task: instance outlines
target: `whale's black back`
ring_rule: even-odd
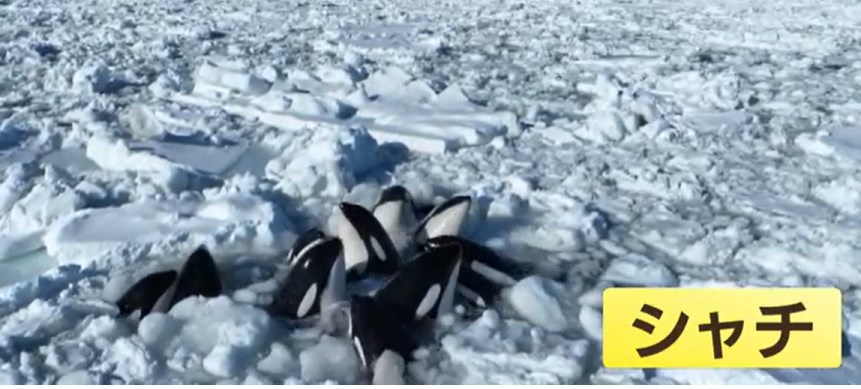
[[[120,316],[128,316],[137,310],[141,310],[141,317],[145,316],[150,313],[157,301],[165,292],[175,280],[177,276],[177,272],[173,270],[151,273],[131,286],[120,298],[116,303],[119,309]]]

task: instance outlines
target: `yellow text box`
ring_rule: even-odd
[[[841,362],[841,292],[834,288],[609,288],[603,292],[603,366],[611,368],[838,368]],[[795,311],[787,316],[795,329],[788,331],[788,339],[783,348],[778,345],[782,332],[773,325],[757,323],[781,323],[783,317],[774,310]],[[720,347],[715,347],[714,328],[723,326],[718,335]],[[715,313],[717,317],[719,325],[710,324]],[[763,308],[771,315],[763,314]]]

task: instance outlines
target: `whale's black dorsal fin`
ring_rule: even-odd
[[[170,304],[171,307],[186,298],[192,296],[215,297],[222,293],[222,286],[217,266],[209,250],[204,246],[199,246],[188,258],[179,273],[177,281],[176,290]]]

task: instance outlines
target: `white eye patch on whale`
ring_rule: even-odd
[[[315,244],[321,243],[326,237],[325,233],[318,228],[314,227],[307,230],[302,234],[298,236],[287,256],[287,263],[292,265],[296,258],[302,254],[304,250]]]
[[[344,256],[347,272],[348,281],[352,281],[368,273],[391,274],[397,271],[401,263],[401,259],[388,234],[371,212],[359,205],[346,202],[341,202],[337,208],[341,215],[336,226],[337,234],[343,244]]]
[[[462,253],[461,247],[457,245],[445,245],[430,249],[408,262],[379,290],[372,295],[374,299],[391,310],[403,320],[408,321],[417,321],[427,318],[434,318],[452,311],[454,295],[456,288]]]
[[[470,196],[461,195],[453,197],[433,208],[418,224],[413,234],[415,241],[420,244],[431,238],[448,235],[458,235],[467,217],[472,201]]]
[[[174,270],[163,271],[150,274],[132,285],[116,302],[120,312],[120,316],[127,316],[136,311],[141,311],[140,319],[152,312],[166,312],[179,302],[188,297],[194,296],[215,297],[222,293],[222,285],[216,264],[210,253],[204,246],[199,246],[188,258],[178,273]]]
[[[420,247],[424,252],[432,251],[440,247],[451,245],[457,245],[463,249],[463,259],[460,266],[460,275],[458,279],[458,289],[462,295],[474,303],[482,307],[487,305],[497,297],[503,288],[513,286],[518,281],[530,275],[535,270],[531,264],[519,262],[499,255],[489,248],[462,237],[447,235],[429,239]]]
[[[344,296],[345,270],[342,255],[342,244],[339,238],[329,237],[305,247],[295,258],[286,278],[276,293],[269,308],[271,313],[287,316],[292,319],[302,319],[319,313],[333,303],[340,300]]]

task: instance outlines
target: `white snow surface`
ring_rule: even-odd
[[[860,3],[846,0],[748,2],[743,0],[567,1],[474,0],[278,1],[0,0],[0,226],[0,383],[237,383],[372,383],[346,337],[303,323],[291,323],[263,311],[285,271],[284,255],[297,235],[312,225],[325,227],[337,202],[345,199],[370,207],[385,185],[403,184],[420,203],[438,203],[455,194],[470,193],[475,201],[463,232],[467,237],[516,258],[563,270],[564,282],[534,276],[521,281],[483,311],[459,310],[439,322],[435,341],[403,362],[391,354],[383,358],[377,382],[436,383],[747,383],[861,383],[861,90]],[[605,369],[601,367],[601,290],[613,286],[704,286],[832,286],[842,289],[846,352],[840,369],[677,370]],[[113,301],[135,280],[157,269],[176,268],[201,243],[213,251],[226,292],[220,298],[188,298],[166,313],[154,313],[139,322],[117,318]]]

